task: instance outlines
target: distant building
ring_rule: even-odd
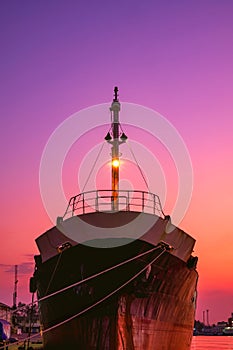
[[[5,304],[0,302],[0,319],[6,320],[7,322],[11,322],[11,307],[9,307],[9,306]]]
[[[228,319],[228,325],[229,327],[233,327],[233,313],[231,313],[231,317],[229,318]]]
[[[30,324],[29,322],[24,322],[26,323],[22,324],[22,332],[25,333],[29,333],[29,329],[30,331],[30,333],[39,333],[41,329],[41,326],[39,320],[38,321],[31,323],[31,326]],[[31,327],[31,331],[30,328],[30,326]]]
[[[223,328],[227,326],[227,322],[225,321],[220,321],[217,323],[217,327],[218,326],[221,328]]]

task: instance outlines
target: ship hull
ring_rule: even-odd
[[[37,291],[39,299],[72,284],[73,287],[40,302],[41,321],[44,329],[43,340],[45,350],[63,349],[98,350],[172,350],[185,350],[190,349],[194,323],[197,276],[196,270],[185,262],[159,246],[152,252],[135,259],[135,257],[154,248],[154,246],[142,240],[136,240],[114,248],[96,248],[81,244],[70,248],[42,263],[38,263],[35,275]],[[74,283],[85,280],[93,275],[97,276],[77,285]],[[105,269],[111,269],[107,273],[102,273]],[[127,264],[121,263],[131,259]]]

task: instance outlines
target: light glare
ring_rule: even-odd
[[[114,159],[112,162],[113,167],[117,167],[115,168],[119,167],[119,160],[118,159]]]

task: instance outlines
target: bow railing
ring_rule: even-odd
[[[67,208],[63,217],[68,216],[80,215],[95,212],[114,212],[114,198],[112,194],[112,190],[97,190],[93,191],[89,191],[81,193],[75,196],[70,198]],[[151,214],[155,214],[164,217],[165,215],[162,208],[159,196],[152,193],[143,191],[135,190],[118,190],[118,211],[130,211],[143,212]]]

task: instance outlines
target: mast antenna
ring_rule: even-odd
[[[18,276],[18,265],[15,265],[15,277],[14,286],[13,301],[13,308],[16,309],[17,307],[17,292]]]
[[[118,90],[119,92],[117,85],[114,89],[114,97],[113,102],[119,102],[118,97]]]

